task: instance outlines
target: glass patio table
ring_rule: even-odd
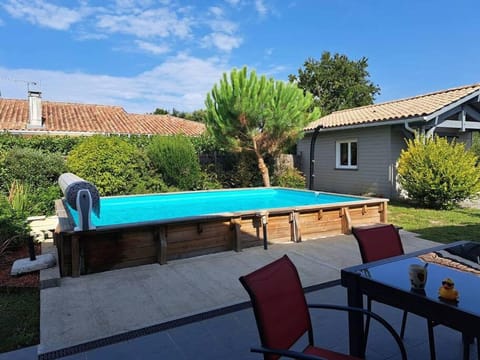
[[[363,307],[363,295],[368,295],[372,300],[393,306],[421,316],[434,322],[457,330],[462,333],[464,341],[464,359],[467,356],[471,339],[477,338],[477,349],[480,360],[480,243],[464,241],[457,242],[387,259],[342,269],[341,274],[341,284],[347,288],[348,306]],[[365,352],[363,316],[352,312],[349,316],[349,326],[350,354],[356,356],[363,357]],[[409,264],[428,264],[428,273],[424,290],[412,290],[409,275]],[[450,301],[439,298],[439,290],[445,277],[452,279],[459,294],[459,301]]]

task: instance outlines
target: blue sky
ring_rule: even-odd
[[[287,80],[289,74],[295,74],[308,57],[319,59],[323,51],[346,54],[352,60],[368,57],[370,79],[382,89],[376,103],[479,82],[480,46],[478,28],[479,0],[395,0],[225,0],[209,1],[127,0],[107,1],[1,0],[0,6],[0,91],[3,98],[26,98],[27,82],[38,82],[28,87],[42,91],[44,100],[118,105],[133,113],[151,112],[157,107],[187,111],[203,108],[206,94],[219,79],[223,72],[246,65],[250,68],[279,80]]]

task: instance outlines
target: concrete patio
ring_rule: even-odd
[[[299,270],[303,285],[307,288],[309,301],[315,302],[345,304],[347,291],[338,284],[341,269],[361,262],[357,244],[352,236],[338,236],[296,243],[270,245],[267,251],[260,247],[245,249],[242,253],[226,252],[170,262],[161,266],[156,264],[89,275],[76,278],[62,278],[59,286],[41,290],[41,338],[38,347],[24,350],[24,354],[31,355],[36,351],[41,359],[67,358],[72,359],[146,359],[151,358],[174,359],[218,359],[226,357],[236,359],[260,359],[259,355],[250,353],[249,348],[259,343],[253,312],[248,306],[246,293],[237,278],[287,253]],[[335,349],[347,351],[348,347],[347,317],[337,313],[332,314],[316,311],[313,315],[318,341]],[[412,315],[407,324],[406,344],[410,359],[428,359],[428,346],[425,320]],[[461,335],[449,329],[439,326],[436,332],[438,359],[456,359],[461,357]],[[378,333],[375,327],[370,335],[368,358],[379,359],[397,358],[398,352],[386,333]],[[418,238],[414,234],[402,231],[401,235],[406,253],[438,244]],[[401,320],[401,311],[376,303],[373,309],[398,328]],[[0,359],[21,359],[21,353],[0,354]]]

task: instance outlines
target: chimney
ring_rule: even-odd
[[[28,91],[29,114],[29,120],[27,128],[39,128],[43,127],[42,120],[42,111],[41,96],[41,92],[37,91]]]

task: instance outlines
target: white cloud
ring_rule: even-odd
[[[226,2],[232,6],[234,6],[234,7],[240,4],[241,0],[225,0]]]
[[[0,26],[1,26],[5,25],[3,20],[0,18]]]
[[[201,59],[182,54],[168,59],[163,63],[150,70],[131,77],[120,77],[105,75],[94,75],[80,72],[70,73],[46,70],[0,68],[0,89],[3,97],[26,99],[26,85],[22,83],[1,80],[6,78],[25,79],[29,81],[36,81],[41,84],[42,98],[47,101],[52,101],[114,105],[123,106],[128,112],[137,113],[152,112],[155,108],[160,107],[169,109],[174,108],[184,111],[191,111],[203,108],[206,95],[219,80],[223,72],[227,71],[230,67],[217,58]]]
[[[124,15],[110,14],[99,15],[99,19],[97,25],[99,28],[111,33],[119,33],[130,34],[141,38],[154,37],[167,37],[173,35],[183,39],[187,37],[191,34],[191,19],[187,17],[179,19],[176,13],[166,8],[157,8]]]
[[[257,12],[260,16],[264,16],[268,13],[268,9],[264,3],[264,1],[262,0],[255,0],[254,5]]]
[[[215,32],[206,36],[202,39],[202,43],[204,47],[215,47],[220,50],[226,52],[231,52],[234,48],[238,48],[241,44],[243,40],[241,37],[229,35],[224,33],[215,33]]]
[[[237,30],[238,26],[236,23],[226,20],[219,19],[217,20],[210,20],[209,23],[210,28],[215,32],[223,32],[225,33],[232,34]]]
[[[165,45],[159,45],[149,42],[138,40],[134,41],[138,47],[140,49],[157,55],[166,53],[170,51],[169,47]]]
[[[220,7],[213,6],[209,8],[209,12],[215,16],[219,17],[223,16],[224,12],[223,11]]]
[[[31,23],[57,30],[67,30],[74,24],[80,21],[90,13],[90,8],[84,7],[77,9],[68,9],[70,8],[55,5],[43,0],[8,0],[1,5],[12,17],[19,19],[24,19]]]

